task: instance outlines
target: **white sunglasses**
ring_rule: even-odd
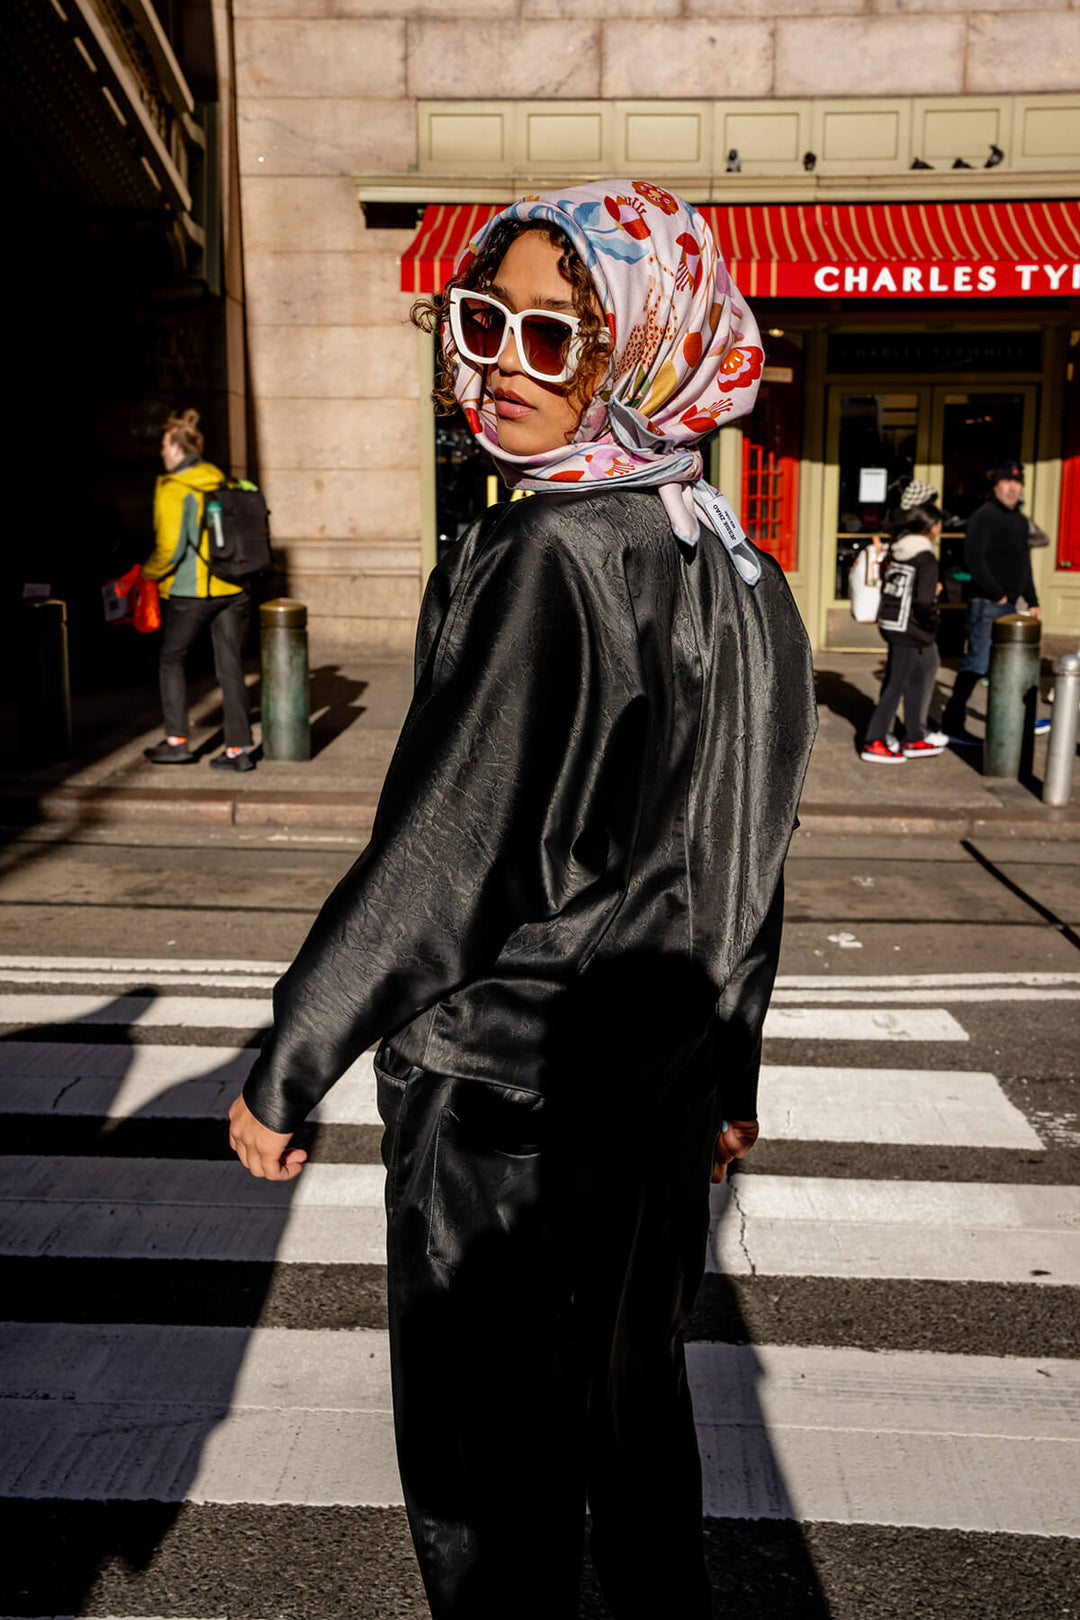
[[[508,338],[512,333],[521,367],[528,375],[541,382],[560,383],[569,381],[575,373],[580,352],[579,318],[540,309],[528,309],[514,313],[496,299],[484,293],[457,287],[450,290],[449,305],[451,331],[457,351],[474,364],[484,366],[492,365],[504,350]]]

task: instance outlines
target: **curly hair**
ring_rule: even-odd
[[[187,455],[195,454],[201,456],[204,451],[204,436],[198,426],[200,418],[198,411],[190,408],[180,412],[172,412],[164,424],[163,434]]]
[[[590,393],[589,384],[611,364],[611,345],[607,325],[598,306],[594,284],[587,268],[564,232],[553,224],[541,221],[504,220],[493,228],[463,274],[451,278],[441,292],[414,301],[409,317],[420,330],[435,334],[437,346],[435,382],[431,397],[438,413],[449,414],[458,408],[454,385],[456,350],[451,336],[441,342],[441,327],[448,310],[450,289],[460,286],[479,291],[489,288],[511,243],[526,231],[540,231],[560,251],[559,270],[571,284],[574,310],[581,322],[578,366],[566,389],[568,396],[586,403]]]

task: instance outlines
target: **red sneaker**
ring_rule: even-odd
[[[870,762],[890,763],[900,763],[904,761],[905,753],[897,746],[890,747],[887,743],[881,740],[877,740],[864,744],[860,756],[862,760]]]
[[[924,740],[905,741],[902,748],[903,756],[908,759],[927,758],[937,756],[944,752],[944,746],[935,744],[923,739]]]

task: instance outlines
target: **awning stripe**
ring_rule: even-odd
[[[979,295],[1075,296],[1080,287],[1080,271],[1058,275],[1059,266],[1080,262],[1080,203],[1073,201],[1000,201],[979,203],[706,205],[701,209],[738,286],[749,296],[820,296],[869,291],[879,270],[889,266],[899,289],[898,265],[924,267],[907,290],[925,297],[947,290],[975,294],[976,286],[965,287],[965,267],[995,267],[978,278]],[[479,226],[500,210],[491,204],[435,204],[426,208],[423,222],[401,261],[401,288],[410,293],[432,293],[445,284],[463,247]],[[1038,274],[1017,275],[1017,264],[1038,264]],[[1057,285],[1043,271],[1044,262],[1053,267]],[[848,277],[844,266],[858,266]]]

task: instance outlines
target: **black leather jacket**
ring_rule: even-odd
[[[781,570],[767,557],[755,589],[739,580],[721,543],[705,532],[695,550],[674,540],[658,493],[601,491],[587,496],[542,495],[490,509],[431,577],[420,618],[415,694],[387,776],[369,846],[329,898],[274,997],[275,1022],[243,1092],[254,1115],[274,1131],[291,1131],[361,1052],[382,1036],[379,1062],[393,1073],[409,1066],[543,1091],[546,1074],[601,1076],[613,1090],[651,1086],[710,1044],[728,1118],[754,1118],[761,1029],[779,951],[782,871],[816,723],[808,640]]]

